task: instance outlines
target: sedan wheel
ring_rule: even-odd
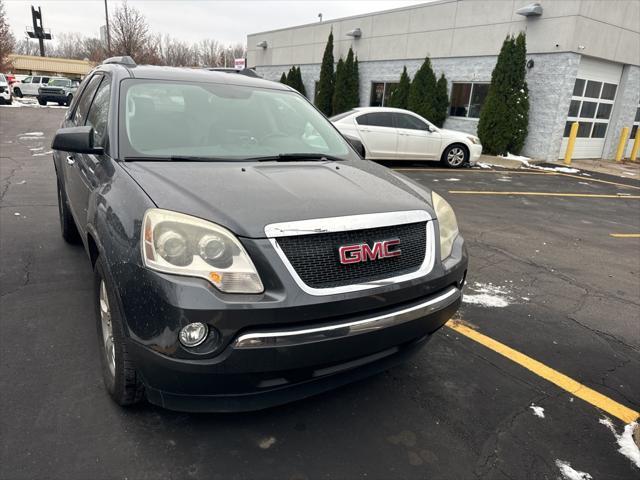
[[[468,160],[468,153],[464,147],[457,145],[453,145],[446,150],[442,158],[443,162],[447,167],[452,168],[459,168],[463,166]]]
[[[99,303],[103,342],[106,356],[107,365],[112,376],[115,376],[115,351],[111,315],[111,311],[104,281],[103,279],[100,284]]]

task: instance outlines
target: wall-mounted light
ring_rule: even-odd
[[[361,30],[360,28],[356,28],[352,30],[347,32],[346,35],[346,36],[350,36],[354,38],[360,38],[362,34]]]
[[[266,49],[268,45],[266,40],[262,40],[264,41],[260,41],[256,46],[261,48]]]
[[[538,3],[533,3],[516,10],[517,14],[527,17],[541,16],[543,12],[543,6]]]

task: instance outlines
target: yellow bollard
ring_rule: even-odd
[[[571,162],[575,143],[579,126],[579,122],[574,122],[571,127],[570,134],[565,155],[564,160],[564,164],[568,166],[571,165]]]
[[[627,137],[629,133],[629,128],[627,127],[623,127],[619,142],[616,153],[615,157],[615,161],[617,162],[621,162],[623,157],[624,150],[626,145]]]
[[[638,151],[640,148],[640,126],[637,127],[636,132],[635,138],[630,157],[630,160],[635,162],[637,159]]]

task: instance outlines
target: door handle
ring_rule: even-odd
[[[70,155],[66,157],[67,163],[70,165],[74,165],[75,163],[75,159],[71,156]]]

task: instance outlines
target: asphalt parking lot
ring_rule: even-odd
[[[181,479],[185,478],[366,479],[555,479],[572,469],[598,479],[634,479],[640,471],[620,450],[625,425],[632,422],[640,407],[640,238],[611,235],[640,234],[640,182],[612,177],[559,174],[543,171],[444,170],[427,166],[391,165],[415,180],[438,191],[453,204],[471,255],[466,300],[457,321],[442,329],[412,362],[373,378],[307,400],[261,412],[238,414],[186,414],[145,405],[124,411],[111,402],[101,384],[91,290],[92,272],[82,249],[64,244],[59,231],[54,172],[49,146],[65,108],[0,108],[0,477],[8,479]]]

